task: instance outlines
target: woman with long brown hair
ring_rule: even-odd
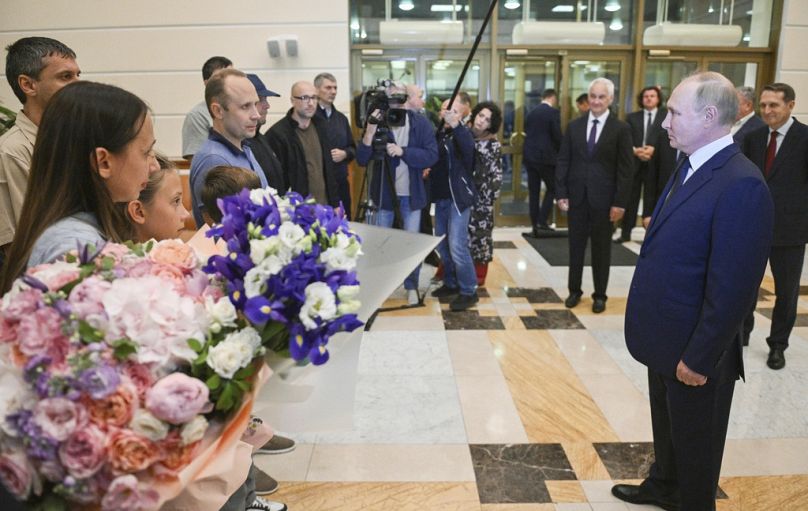
[[[53,261],[69,251],[90,243],[98,245],[104,241],[123,241],[125,220],[114,204],[136,199],[147,183],[149,174],[159,169],[153,150],[155,142],[152,122],[147,105],[134,94],[114,86],[84,81],[68,85],[54,95],[43,115],[33,154],[28,188],[15,237],[8,251],[0,282],[3,292],[7,291],[15,279],[28,267]]]

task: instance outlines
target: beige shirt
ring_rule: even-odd
[[[20,216],[27,187],[33,150],[38,128],[21,110],[17,115],[15,125],[5,134],[0,139],[0,246],[8,244],[12,241]]]

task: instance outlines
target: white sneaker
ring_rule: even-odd
[[[246,509],[246,511],[287,511],[287,506],[283,503],[272,501],[267,500],[260,497],[256,497],[252,504],[249,505]]]
[[[407,299],[408,305],[417,305],[419,304],[419,300],[418,291],[414,289],[409,289],[411,290],[407,290]]]

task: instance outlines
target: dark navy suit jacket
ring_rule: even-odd
[[[625,335],[628,348],[634,358],[660,374],[673,378],[680,359],[693,371],[721,381],[733,380],[744,375],[739,330],[756,297],[769,254],[772,237],[773,206],[770,194],[759,170],[741,153],[737,144],[731,144],[718,152],[691,176],[685,184],[663,204],[674,179],[670,179],[657,205],[643,243],[629,293],[625,321]]]
[[[561,142],[560,115],[559,110],[545,103],[541,103],[528,114],[525,120],[525,138],[523,152],[525,163],[533,165],[544,165],[555,166],[558,153]]]
[[[743,143],[746,136],[752,132],[762,127],[766,126],[765,122],[757,115],[753,115],[749,120],[744,123],[741,127],[733,136],[734,141],[740,146],[743,146]]]

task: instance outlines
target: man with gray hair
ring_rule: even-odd
[[[340,200],[329,139],[325,122],[315,115],[319,98],[315,86],[310,82],[298,81],[291,87],[291,107],[285,116],[274,124],[265,135],[282,164],[285,184],[292,190],[304,196],[312,196],[318,204],[337,206]]]
[[[348,164],[355,159],[356,147],[348,118],[333,105],[337,94],[337,80],[331,73],[319,73],[313,81],[319,97],[316,116],[324,121],[331,149],[330,156],[332,160],[339,198],[349,219],[351,218],[352,203],[348,178]]]
[[[0,264],[6,246],[13,240],[27,189],[31,160],[38,129],[43,113],[52,96],[64,86],[79,79],[80,72],[74,51],[59,41],[44,37],[27,37],[18,40],[7,47],[6,76],[13,92],[22,104],[22,109],[17,115],[15,123],[0,139]]]
[[[655,460],[641,485],[617,484],[611,489],[614,496],[629,503],[655,505],[667,510],[715,511],[715,501],[735,381],[744,374],[740,330],[744,318],[756,298],[772,240],[774,205],[761,172],[742,154],[729,133],[737,112],[737,100],[733,84],[719,73],[705,72],[686,78],[674,90],[667,104],[669,110],[662,127],[667,130],[672,146],[684,155],[660,197],[645,235],[628,296],[625,318],[625,339],[630,354],[647,368]]]
[[[754,107],[755,101],[755,91],[752,87],[746,86],[736,87],[736,93],[739,106],[735,121],[731,129],[731,133],[735,142],[739,145],[742,145],[746,135],[764,126],[764,122],[759,116],[755,115],[755,111]]]
[[[566,307],[573,308],[579,303],[583,293],[581,288],[586,246],[591,239],[592,270],[594,283],[592,311],[599,314],[605,310],[607,297],[606,292],[610,270],[612,224],[623,217],[629,197],[634,171],[632,138],[630,126],[610,113],[609,108],[614,99],[614,83],[607,78],[597,78],[590,83],[588,96],[589,112],[571,121],[562,139],[556,167],[556,198],[560,210],[568,212],[569,232],[569,272],[568,281],[569,295],[565,302]]]

